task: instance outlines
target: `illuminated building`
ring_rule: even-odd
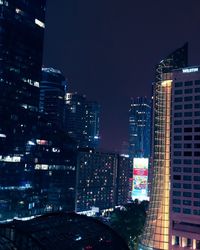
[[[78,212],[91,210],[92,207],[95,207],[99,209],[99,211],[107,209],[113,209],[117,205],[122,205],[127,203],[128,193],[128,180],[129,162],[129,158],[112,153],[97,152],[95,151],[89,150],[80,152],[79,152],[77,160],[76,202],[76,211]]]
[[[37,1],[31,0],[27,2],[22,0],[18,0],[14,1],[10,0],[2,0],[0,3],[0,13],[1,17],[0,30],[1,59],[0,64],[1,71],[0,72],[0,79],[1,83],[0,88],[0,98],[1,104],[15,106],[17,105],[25,109],[34,111],[38,110],[39,98],[39,83],[41,79],[41,72],[43,49],[43,43],[45,11],[45,6],[46,0],[39,0]]]
[[[157,65],[156,72],[156,81],[154,85],[153,96],[153,125],[152,132],[153,130],[152,163],[153,175],[150,197],[150,203],[145,227],[140,242],[138,249],[141,250],[169,250],[169,234],[170,220],[169,216],[170,208],[170,141],[171,135],[170,131],[171,125],[171,107],[172,75],[172,70],[188,66],[187,65],[187,43],[184,46],[178,49]]]
[[[172,109],[172,113],[171,148],[171,175],[170,224],[170,245],[169,249],[173,250],[178,249],[200,249],[200,67],[191,67],[173,71]]]
[[[66,124],[65,124],[68,135],[74,139],[77,143],[79,147],[84,148],[94,148],[98,147],[99,143],[100,136],[99,135],[99,125],[100,105],[96,102],[88,101],[85,95],[80,95],[76,93],[67,93],[66,96]]]
[[[1,119],[0,129],[0,220],[11,219],[15,217],[21,217],[39,214],[50,211],[61,210],[74,210],[75,188],[75,162],[74,150],[76,146],[70,138],[49,121],[46,115],[42,115],[38,112],[39,102],[39,83],[41,79],[41,69],[42,63],[45,8],[45,0],[18,0],[14,1],[8,0],[2,0],[0,3],[0,43],[1,47],[0,54],[0,121]]]
[[[146,97],[131,98],[131,106],[129,112],[129,144],[130,166],[130,180],[129,178],[130,186],[130,193],[129,198],[133,200],[138,199],[140,200],[147,199],[147,193],[146,195],[147,190],[148,178],[148,172],[149,162],[145,168],[147,168],[143,173],[142,168],[139,170],[134,167],[134,160],[139,158],[143,159],[146,158],[148,162],[150,155],[151,131],[151,100]],[[140,190],[140,186],[146,187],[141,189]],[[147,175],[147,176],[142,176],[142,173]],[[144,160],[141,161],[144,163]]]
[[[1,18],[0,25],[0,83],[0,118],[1,122],[0,127],[0,197],[1,201],[0,206],[0,219],[9,218],[19,215],[24,207],[28,208],[28,204],[34,199],[32,195],[32,187],[30,180],[31,170],[27,166],[27,158],[31,156],[29,150],[32,138],[37,138],[40,136],[37,130],[37,122],[42,122],[37,112],[39,104],[39,83],[41,79],[41,72],[43,49],[43,40],[45,24],[45,0],[40,0],[36,1],[32,0],[28,1],[18,0],[14,1],[10,0],[2,0],[0,3],[0,14]]]
[[[133,169],[131,193],[132,200],[133,200],[137,199],[141,201],[144,200],[148,200],[148,175],[149,159],[147,158],[134,158],[133,161]]]
[[[96,148],[99,146],[100,138],[99,132],[100,114],[100,106],[97,102],[87,101],[85,105],[85,124],[84,131],[83,131],[86,143],[85,144],[86,147],[95,148]]]
[[[118,155],[118,160],[117,173],[116,188],[117,186],[116,195],[117,199],[116,200],[117,205],[122,205],[127,204],[129,197],[129,182],[130,164],[130,159],[128,155],[126,155],[120,154],[122,155]]]
[[[48,121],[49,122],[56,124],[59,128],[64,128],[65,118],[65,100],[64,100],[67,88],[67,81],[66,81],[64,76],[62,75],[60,71],[52,68],[42,68],[42,80],[40,83],[40,104],[39,106],[40,112],[45,113]]]
[[[133,158],[143,157],[145,158],[150,156],[150,141],[151,119],[151,103],[149,99],[145,97],[139,97],[135,98],[131,98],[131,106],[129,112],[129,153],[132,159]]]

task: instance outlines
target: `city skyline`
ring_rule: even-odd
[[[198,30],[198,24],[200,20],[198,13],[200,6],[200,1],[194,1],[189,6],[188,1],[166,2],[153,2],[145,3],[144,9],[144,0],[136,3],[128,1],[122,5],[117,1],[102,1],[98,3],[91,1],[84,2],[78,1],[66,1],[61,0],[57,2],[49,0],[47,4],[46,26],[44,48],[44,58],[43,63],[45,67],[54,67],[61,70],[69,81],[69,85],[70,91],[77,91],[81,94],[86,94],[88,98],[99,102],[102,107],[102,120],[100,126],[100,133],[102,142],[100,146],[102,148],[112,150],[120,150],[123,141],[128,141],[128,113],[130,97],[145,96],[150,97],[151,93],[151,85],[154,78],[154,68],[161,58],[168,54],[176,48],[181,46],[188,41],[190,50],[189,59],[189,65],[197,65],[200,57],[200,52],[198,46],[200,40],[200,36]]]

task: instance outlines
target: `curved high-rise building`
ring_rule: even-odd
[[[39,105],[40,111],[41,112],[45,113],[48,120],[48,121],[53,123],[57,125],[57,127],[64,129],[65,117],[65,95],[67,91],[67,81],[63,75],[62,75],[61,71],[53,68],[42,68],[42,80],[40,84],[40,101]]]
[[[172,53],[158,64],[156,70],[156,81],[154,85],[153,96],[153,121],[152,160],[152,169],[153,171],[151,183],[152,183],[151,188],[150,201],[146,224],[144,230],[143,234],[140,240],[139,250],[169,250],[169,232],[170,224],[169,220],[170,202],[170,143],[171,111],[171,99],[172,77],[172,70],[175,69],[185,67],[187,66],[187,44],[186,44]]]

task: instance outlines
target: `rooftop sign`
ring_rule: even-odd
[[[191,73],[198,72],[198,68],[196,67],[194,68],[188,68],[182,69],[182,72],[185,73]]]

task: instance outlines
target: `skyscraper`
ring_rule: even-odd
[[[96,148],[99,146],[100,140],[100,136],[99,132],[100,126],[100,106],[97,102],[91,101],[87,101],[85,105],[85,126],[84,130],[85,140],[86,144],[84,145],[87,147]]]
[[[0,103],[6,106],[10,105],[15,106],[17,105],[29,110],[38,110],[39,98],[39,84],[41,77],[41,70],[43,50],[43,39],[45,24],[44,25],[45,17],[45,6],[46,0],[40,0],[36,1],[32,0],[27,1],[21,0],[12,1],[10,0],[0,0],[0,13],[1,17],[0,26],[0,44],[1,48],[0,53],[0,79],[1,83],[0,90]]]
[[[25,139],[32,129],[37,118],[37,114],[39,103],[39,83],[41,79],[41,70],[43,50],[43,40],[45,24],[45,0],[40,0],[36,1],[32,0],[28,1],[20,0],[13,1],[9,0],[0,0],[0,44],[1,48],[0,53],[0,108],[0,120],[2,121],[0,125],[0,130],[4,136],[4,147],[0,147],[0,153],[4,154],[21,153],[24,149],[23,147]]]
[[[148,98],[144,97],[139,97],[135,98],[131,98],[131,106],[129,112],[129,149],[130,155],[132,158],[143,157],[145,158],[150,156],[150,150],[151,118],[151,102]]]
[[[178,249],[200,249],[200,67],[191,67],[173,71],[172,98],[172,110],[171,115],[172,119],[171,128],[171,180],[170,203],[170,242],[169,249],[173,250]]]
[[[76,93],[67,93],[66,96],[66,124],[65,124],[68,135],[74,139],[77,143],[79,147],[86,148],[95,148],[98,146],[99,142],[99,123],[100,109],[100,105],[96,102],[89,101],[87,100],[85,95],[80,95]]]
[[[170,224],[169,220],[170,204],[170,140],[171,136],[170,132],[171,126],[171,103],[172,77],[172,70],[175,69],[185,67],[187,66],[187,44],[172,53],[158,64],[156,68],[156,80],[153,93],[154,98],[153,109],[153,145],[152,149],[153,165],[153,175],[150,199],[149,209],[146,223],[139,247],[139,250],[145,250],[156,249],[169,250],[169,230]]]
[[[73,188],[75,176],[74,160],[70,161],[73,156],[73,149],[67,149],[71,142],[69,138],[61,132],[46,119],[38,113],[39,101],[39,85],[41,78],[41,72],[43,49],[43,39],[45,24],[45,0],[14,0],[0,0],[0,93],[0,177],[0,220],[11,218],[16,216],[21,217],[44,212],[49,205],[60,208],[62,202],[57,206],[58,201],[69,200],[64,205],[66,209],[72,209],[73,205],[71,203],[74,191]],[[65,181],[69,177],[69,181]]]
[[[61,73],[60,71],[52,68],[42,68],[42,80],[40,84],[40,103],[39,107],[40,111],[46,114],[46,118],[48,119],[48,122],[51,122],[57,125],[58,128],[64,128],[65,120],[65,95],[67,91],[67,82],[65,78]]]

